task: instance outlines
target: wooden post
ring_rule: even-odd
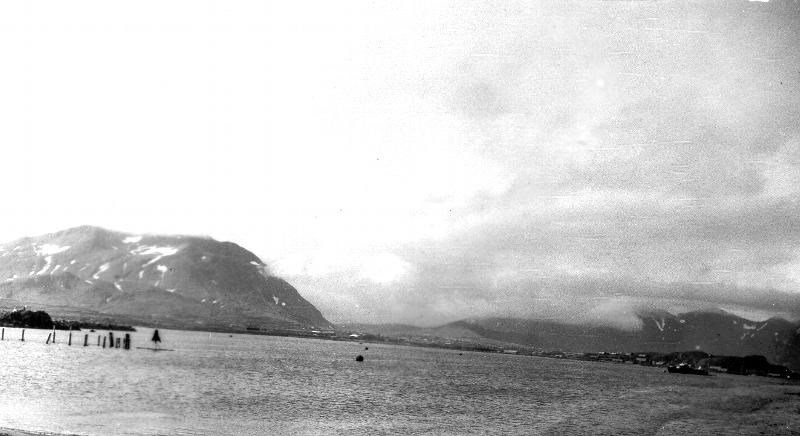
[[[25,329],[22,329],[21,337],[21,341],[24,341]]]
[[[69,333],[68,342],[68,346],[71,346],[71,342],[72,336],[71,330]]]
[[[104,335],[103,339],[102,348],[106,348],[106,339],[107,339]]]
[[[56,343],[56,332],[55,325],[53,326],[52,337],[52,342],[55,343]]]
[[[116,348],[120,348],[121,344],[121,338],[116,338],[115,347]]]
[[[127,334],[126,332],[124,340],[124,349],[129,350],[130,348],[131,343],[130,334]]]
[[[97,346],[100,346],[101,344],[101,335],[98,335],[97,340]]]
[[[84,347],[88,346],[88,334],[85,334],[84,343]]]
[[[109,332],[109,348],[114,348],[114,337],[113,332]]]
[[[50,342],[51,337],[52,333],[50,333],[49,332],[48,337],[46,341],[46,344],[49,344]]]
[[[0,340],[4,340],[4,328],[2,328],[2,331],[0,333]]]

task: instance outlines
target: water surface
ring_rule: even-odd
[[[6,340],[0,343],[0,427],[59,433],[94,435],[205,434],[224,435],[297,434],[620,434],[671,434],[688,432],[756,434],[762,431],[791,434],[798,431],[798,387],[771,378],[727,376],[703,377],[668,374],[657,368],[399,346],[249,335],[160,330],[164,346],[173,352],[97,348],[97,333],[90,334],[90,347],[83,347],[83,332],[73,334],[73,346],[66,346],[67,333],[58,331],[58,344],[45,345],[48,331],[27,329],[25,342],[19,341],[20,329],[5,328]],[[133,335],[133,346],[149,346],[150,329],[142,328]],[[354,361],[357,354],[365,355],[365,362]]]

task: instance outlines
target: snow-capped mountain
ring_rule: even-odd
[[[120,316],[133,321],[160,322],[164,325],[224,327],[299,328],[328,328],[331,324],[288,283],[270,273],[267,265],[251,252],[231,242],[221,242],[208,238],[188,236],[139,235],[111,231],[96,227],[83,226],[41,236],[25,238],[0,245],[0,299],[6,300],[3,305],[24,304],[45,308],[53,313]]]

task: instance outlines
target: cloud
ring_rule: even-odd
[[[318,3],[311,14],[304,5],[245,3],[217,14],[214,2],[199,1],[164,8],[154,3],[132,9],[66,7],[48,11],[1,6],[0,20],[13,36],[0,41],[8,66],[0,74],[2,141],[13,146],[0,180],[8,188],[3,208],[5,240],[85,223],[138,232],[198,233],[238,242],[265,259],[333,320],[399,321],[428,324],[472,316],[510,315],[635,326],[636,307],[697,307],[714,305],[797,316],[800,256],[800,94],[800,16],[792,1],[746,6],[757,13],[741,14],[743,4],[581,3],[510,3],[504,6],[439,2],[418,5],[363,3],[346,7]]]

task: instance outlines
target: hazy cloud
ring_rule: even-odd
[[[0,25],[14,37],[0,39],[0,52],[9,62],[0,75],[0,139],[10,147],[0,179],[6,187],[3,240],[88,223],[137,232],[198,233],[238,242],[266,260],[334,321],[396,321],[432,324],[472,316],[497,315],[531,316],[634,327],[636,309],[722,307],[760,315],[800,316],[800,72],[800,14],[796,2],[560,2],[385,4],[374,3],[297,5],[248,2],[219,11],[217,3],[200,1],[167,8],[154,3],[119,14],[107,8],[50,5],[55,8],[0,6]]]

